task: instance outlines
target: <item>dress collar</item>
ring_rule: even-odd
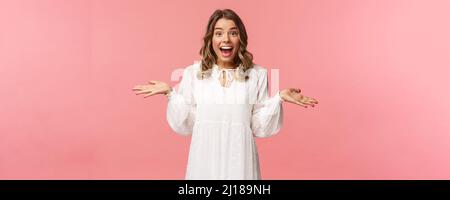
[[[229,68],[223,68],[219,67],[216,63],[215,65],[214,63],[212,73],[212,78],[219,80],[220,80],[220,76],[222,75],[223,71],[226,73],[226,87],[229,87],[233,81],[235,81],[241,68],[239,67],[233,68],[227,69]]]
[[[224,70],[229,71],[233,71],[239,68],[240,67],[230,68],[222,68],[216,64],[213,64],[213,69],[219,70],[220,71]]]
[[[216,64],[213,64],[213,68],[212,68],[213,73],[212,73],[214,77],[219,77],[222,71],[225,71],[227,73],[227,77],[235,73],[235,71],[239,69],[238,67],[236,68],[222,68]]]

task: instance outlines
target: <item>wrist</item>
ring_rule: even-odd
[[[282,93],[279,91],[278,90],[278,95],[280,99],[281,102],[285,102],[286,101],[283,97]]]
[[[171,88],[164,93],[165,96],[169,96],[169,94],[174,90]]]

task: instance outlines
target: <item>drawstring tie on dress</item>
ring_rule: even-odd
[[[220,74],[219,80],[222,86],[227,88],[231,86],[231,84],[236,78],[236,74],[237,70],[235,69],[221,69],[221,76]]]

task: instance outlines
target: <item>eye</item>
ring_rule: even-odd
[[[238,36],[240,34],[236,31],[232,31],[231,34],[233,36]]]
[[[215,32],[215,35],[220,37],[220,35],[221,37],[223,33],[221,32]]]

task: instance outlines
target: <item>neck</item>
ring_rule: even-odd
[[[231,69],[233,69],[237,67],[233,64],[235,63],[225,62],[218,61],[217,64],[220,68]]]

